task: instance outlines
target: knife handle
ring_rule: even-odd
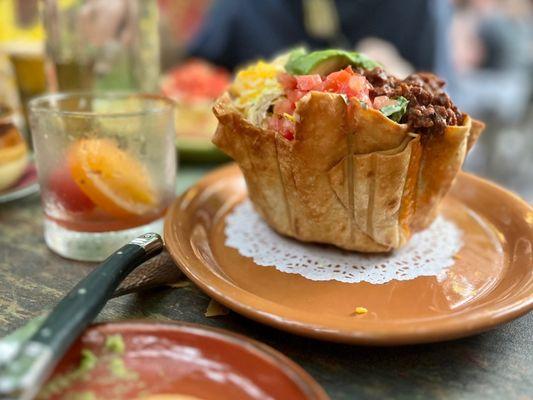
[[[57,362],[85,328],[89,325],[106,303],[120,283],[128,274],[145,261],[161,252],[163,248],[163,242],[160,236],[154,233],[148,233],[138,237],[108,257],[104,262],[81,281],[62,299],[45,320],[38,330],[21,349],[18,355],[10,364],[7,371],[0,378],[0,398],[10,387],[23,398],[32,398],[22,394],[32,386],[38,390],[42,383],[52,371]]]

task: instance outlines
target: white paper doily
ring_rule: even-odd
[[[334,280],[347,283],[368,282],[374,284],[382,284],[394,280],[410,280],[420,276],[435,276],[442,278],[448,268],[454,264],[453,256],[462,248],[461,232],[453,223],[439,216],[429,228],[414,235],[405,247],[390,254],[382,255],[367,255],[345,251],[333,247],[304,243],[284,237],[271,230],[254,209],[250,201],[245,201],[236,207],[227,217],[225,230],[227,246],[234,248],[243,256],[252,258],[258,266],[273,267],[282,272],[297,274],[314,281]]]

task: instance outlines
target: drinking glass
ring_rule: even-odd
[[[45,93],[47,88],[46,84],[44,54],[39,44],[25,43],[13,43],[9,46],[4,44],[4,48],[9,56],[15,75],[22,110],[26,129],[27,129],[28,118],[27,105],[30,99],[38,95]]]
[[[142,233],[162,231],[162,216],[175,195],[176,155],[174,144],[174,103],[169,99],[157,95],[122,93],[70,93],[45,95],[29,102],[31,132],[33,139],[44,213],[44,237],[49,248],[64,257],[81,260],[96,261],[104,259],[116,248]]]
[[[46,35],[46,50],[48,58],[48,68],[49,88],[53,91],[63,92],[77,90],[131,90],[149,92],[157,90],[160,69],[159,50],[158,11],[157,0],[79,0],[75,1],[43,0],[43,18]]]
[[[28,132],[28,125],[27,102],[32,98],[46,92],[47,86],[45,72],[44,45],[44,31],[41,23],[40,12],[40,0],[10,0],[0,1],[0,54],[0,58],[5,54],[8,58],[18,92],[13,100],[8,103],[15,113],[18,127],[22,129],[24,134]],[[0,82],[0,98],[6,98],[5,88],[6,82]],[[0,81],[6,78],[0,70]],[[18,120],[23,115],[24,120]]]

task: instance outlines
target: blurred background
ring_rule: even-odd
[[[441,75],[448,83],[448,92],[462,110],[486,122],[488,128],[466,161],[465,169],[499,182],[533,203],[533,1],[527,0],[260,0],[0,0],[0,109],[9,108],[15,110],[14,119],[22,131],[26,131],[26,104],[30,98],[48,91],[86,90],[129,90],[161,92],[175,99],[178,104],[176,123],[178,134],[177,144],[183,162],[211,165],[224,159],[210,144],[209,138],[217,124],[210,112],[212,101],[225,90],[236,68],[256,58],[268,58],[288,48],[303,44],[311,48],[338,47],[360,50],[379,61],[391,72],[403,77],[415,70],[429,70]]]

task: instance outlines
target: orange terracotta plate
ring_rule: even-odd
[[[533,308],[533,209],[514,195],[489,182],[465,173],[460,175],[442,207],[442,213],[462,230],[464,246],[455,257],[455,264],[448,270],[447,279],[440,282],[434,277],[420,277],[407,281],[391,281],[385,284],[345,283],[334,281],[312,281],[298,275],[284,273],[273,268],[256,266],[252,259],[240,255],[238,251],[225,245],[225,219],[234,207],[246,198],[246,186],[238,167],[233,165],[216,170],[207,176],[178,199],[168,212],[165,225],[166,245],[173,258],[187,276],[211,297],[237,312],[263,323],[294,333],[321,339],[358,344],[385,345],[431,342],[467,336],[492,328],[528,312]],[[366,314],[354,313],[356,306],[368,309]]]

